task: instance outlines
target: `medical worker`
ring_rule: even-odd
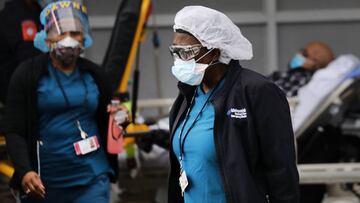
[[[110,102],[111,91],[104,74],[100,68],[89,60],[79,57],[83,50],[91,46],[92,42],[88,23],[86,7],[77,2],[67,1],[60,1],[48,5],[41,11],[40,20],[45,29],[36,35],[34,43],[44,54],[23,63],[15,72],[11,80],[8,92],[5,125],[7,148],[15,169],[11,182],[11,186],[20,192],[21,202],[30,203],[42,202],[47,203],[87,203],[91,202],[102,203],[109,202],[109,181],[117,181],[117,156],[106,153],[107,111],[107,106]]]
[[[175,17],[173,44],[169,47],[175,63],[170,70],[179,81],[178,85],[179,93],[170,113],[170,121],[171,143],[170,154],[171,168],[169,180],[168,202],[202,203],[295,203],[299,202],[298,175],[295,160],[294,138],[291,123],[289,108],[285,95],[278,87],[263,76],[241,66],[239,61],[252,59],[252,44],[242,35],[239,28],[226,16],[218,11],[200,6],[188,6],[179,11]]]

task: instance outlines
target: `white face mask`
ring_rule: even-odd
[[[210,66],[215,64],[209,63],[211,64],[207,64],[197,63],[197,61],[198,61],[212,51],[214,49],[210,49],[210,50],[196,61],[193,59],[186,61],[183,60],[179,58],[176,58],[172,67],[172,74],[180,81],[189,85],[195,86],[200,84],[202,82],[205,72],[205,70]]]
[[[68,36],[63,39],[57,42],[57,46],[62,47],[72,48],[76,48],[80,46],[80,45],[79,41],[78,41],[73,38],[69,36]]]
[[[49,50],[54,53],[56,58],[61,62],[63,66],[67,67],[75,63],[77,58],[78,58],[81,53],[82,50],[81,45],[78,41],[73,38],[69,36],[68,36],[63,39],[57,42],[51,44],[51,49]]]

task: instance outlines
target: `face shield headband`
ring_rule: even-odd
[[[89,48],[92,44],[92,40],[89,25],[87,14],[87,10],[85,6],[75,1],[60,1],[48,5],[41,13],[40,18],[41,23],[43,24],[45,29],[39,32],[35,38],[34,43],[35,47],[39,48],[42,52],[48,52],[49,48],[45,42],[47,38],[57,35],[60,35],[66,32],[79,32],[83,33],[84,37],[84,48]]]

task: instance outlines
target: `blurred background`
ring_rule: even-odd
[[[171,75],[170,68],[172,64],[172,59],[167,48],[172,42],[172,26],[175,13],[186,5],[204,5],[218,10],[228,15],[240,28],[243,33],[253,44],[254,52],[254,57],[251,61],[242,63],[244,67],[257,71],[263,74],[268,74],[276,70],[286,70],[288,62],[294,54],[308,42],[319,40],[330,45],[336,55],[350,53],[360,57],[359,39],[360,27],[360,0],[354,0],[277,0],[243,0],[239,1],[231,0],[194,0],[190,1],[176,0],[153,0],[153,12],[148,23],[149,29],[144,43],[141,48],[140,57],[141,80],[140,89],[145,90],[139,92],[140,99],[159,98],[173,98],[177,95],[176,79]],[[94,41],[94,45],[86,51],[86,57],[101,64],[110,39],[111,31],[113,27],[116,13],[122,0],[84,0],[84,4],[87,5]],[[154,29],[158,29],[160,41],[158,68],[155,62],[156,54],[153,47],[151,34]],[[148,87],[157,87],[156,80],[160,80],[160,88],[145,88]],[[0,0],[0,10],[6,1]],[[149,111],[145,114],[154,115],[154,111]]]
[[[268,74],[276,70],[286,70],[288,62],[294,54],[308,42],[319,40],[329,44],[336,54],[351,53],[360,57],[359,39],[360,29],[360,0],[300,0],[243,0],[239,1],[233,0],[194,0],[190,1],[176,0],[153,0],[153,15],[149,20],[149,30],[144,44],[141,48],[140,59],[141,78],[140,89],[145,90],[139,92],[139,98],[145,99],[157,97],[162,98],[174,98],[177,94],[176,79],[171,75],[170,68],[172,64],[172,58],[169,53],[168,48],[172,41],[172,26],[175,13],[186,5],[202,5],[222,11],[226,14],[239,26],[245,37],[247,37],[253,45],[254,51],[254,58],[248,62],[242,62],[244,67],[257,71],[263,74]],[[86,56],[101,64],[109,40],[116,12],[120,1],[114,0],[101,0],[101,4],[93,0],[84,0],[88,7],[94,40],[94,46],[87,50]],[[153,29],[158,29],[159,36],[161,43],[159,53],[160,57],[158,71],[155,65],[155,53],[152,43],[151,33]],[[156,87],[156,80],[160,80],[160,89],[145,87]]]
[[[352,54],[360,58],[360,0],[226,0],[152,0],[152,12],[147,23],[147,28],[143,42],[140,46],[139,59],[140,80],[139,85],[139,100],[175,98],[178,93],[177,82],[171,73],[171,67],[173,63],[168,47],[172,42],[173,32],[172,26],[175,13],[185,6],[190,5],[201,5],[216,9],[226,14],[235,24],[239,26],[243,34],[253,44],[254,56],[253,60],[241,62],[244,67],[258,72],[267,75],[276,71],[287,71],[290,59],[310,41],[320,41],[329,45],[336,56],[344,54]],[[123,168],[120,179],[120,188],[114,188],[113,198],[115,202],[149,203],[156,202],[166,202],[166,183],[168,162],[167,151],[160,147],[156,146],[152,148],[152,154],[145,153],[134,146],[135,155],[130,164],[127,157],[119,157],[120,165],[132,165],[130,169],[135,171],[129,172],[128,168]],[[93,46],[86,50],[85,57],[97,63],[102,64],[108,48],[118,9],[122,2],[121,0],[82,0],[88,8],[89,19],[94,42]],[[141,111],[141,117],[147,118],[152,117],[158,118],[168,113],[168,105],[161,110],[154,108],[145,109]],[[153,38],[156,31],[160,47],[155,47]],[[4,7],[6,0],[0,0],[0,10]],[[128,82],[130,91],[133,84],[131,77]],[[359,127],[355,134],[360,134]],[[142,170],[138,170],[141,166]]]

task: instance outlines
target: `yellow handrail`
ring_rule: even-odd
[[[151,0],[142,0],[141,9],[140,15],[135,34],[132,46],[130,50],[129,57],[127,63],[125,67],[124,76],[122,77],[120,85],[118,89],[119,92],[125,92],[127,91],[127,87],[132,68],[135,60],[140,41],[141,41],[141,37],[148,12],[150,6]]]

